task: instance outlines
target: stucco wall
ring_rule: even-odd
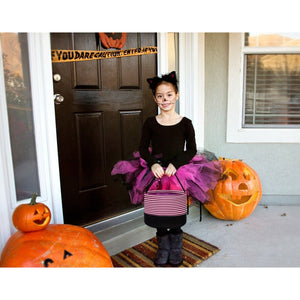
[[[228,58],[229,34],[225,33],[207,33],[205,36],[205,149],[213,152],[218,156],[241,159],[252,167],[258,174],[261,180],[263,191],[263,197],[260,204],[300,204],[300,144],[278,144],[260,143],[240,144],[226,143],[227,103],[228,69]]]

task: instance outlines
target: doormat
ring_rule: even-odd
[[[158,246],[156,236],[146,241],[137,245],[127,249],[111,257],[114,267],[155,267],[154,262],[155,255],[157,251]],[[202,261],[207,259],[219,251],[219,248],[184,232],[183,235],[183,248],[182,252],[183,256],[183,264],[179,267],[194,267],[201,263]]]

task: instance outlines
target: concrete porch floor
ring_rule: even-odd
[[[243,220],[237,221],[226,221],[217,219],[211,215],[203,208],[202,222],[199,222],[199,206],[194,204],[190,208],[187,224],[182,229],[186,232],[214,245],[220,248],[220,251],[207,260],[199,264],[198,268],[215,267],[300,267],[300,206],[270,206],[258,205],[252,214]],[[155,235],[155,229],[151,228],[144,224],[143,219],[143,215],[134,219],[94,233],[101,241],[111,256],[127,248],[144,241]]]

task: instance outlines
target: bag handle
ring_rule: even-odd
[[[177,175],[176,173],[174,174],[178,181],[183,191],[185,192],[185,190]]]
[[[145,190],[145,192],[146,194],[153,183],[156,179],[156,178],[154,175],[153,178],[149,184],[147,186]]]
[[[145,193],[147,193],[153,183],[157,178],[154,176],[150,183],[148,185],[145,190]],[[183,191],[186,192],[176,173],[174,175],[179,183]]]

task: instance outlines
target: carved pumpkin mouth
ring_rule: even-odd
[[[45,222],[47,218],[41,218],[43,219],[39,219],[32,221],[36,224],[39,225],[43,225]]]
[[[239,198],[232,198],[232,195],[224,194],[219,194],[219,197],[226,201],[228,201],[235,205],[239,205],[249,203],[257,199],[259,193],[257,192],[253,193],[255,194],[249,195],[244,195]]]
[[[34,217],[35,216],[37,217],[33,220],[33,224],[34,223],[38,225],[42,225],[45,224],[48,220],[49,219],[49,215],[48,211],[43,211],[45,212],[41,213],[36,209],[34,213]]]

